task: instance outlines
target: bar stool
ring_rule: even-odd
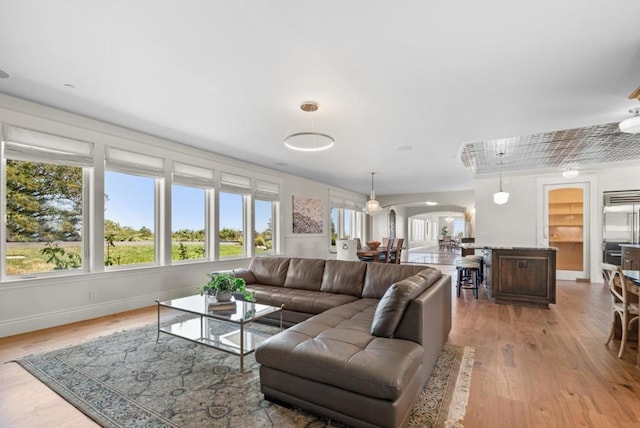
[[[480,255],[468,255],[463,257],[466,259],[471,260],[478,262],[480,264],[479,277],[479,282],[481,285],[484,280],[484,257]]]
[[[462,288],[472,289],[475,298],[478,299],[479,280],[481,265],[479,261],[468,259],[466,257],[457,260],[455,264],[457,271],[457,297],[460,297]]]

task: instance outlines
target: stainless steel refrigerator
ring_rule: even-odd
[[[640,190],[604,192],[603,221],[603,261],[609,263],[617,265],[621,265],[621,249],[619,244],[640,244]]]

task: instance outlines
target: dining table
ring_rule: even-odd
[[[623,273],[628,281],[626,281],[627,291],[640,297],[640,270],[623,270]],[[636,363],[637,367],[640,367],[640,325],[638,325],[638,346],[637,361]]]
[[[380,262],[380,254],[386,254],[387,248],[380,246],[375,249],[371,249],[368,247],[363,247],[357,250],[357,256],[360,257],[371,258],[373,262]]]

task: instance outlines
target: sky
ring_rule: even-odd
[[[106,171],[105,176],[105,192],[108,198],[106,202],[105,218],[116,222],[123,226],[128,226],[137,230],[144,226],[153,230],[154,220],[154,179]],[[174,185],[172,192],[172,230],[188,229],[193,230],[204,230],[205,214],[204,216],[205,192],[201,189]],[[220,228],[228,227],[242,231],[242,196],[236,194],[220,193]],[[271,216],[270,204],[262,203],[256,203],[255,227],[257,231],[264,231]]]

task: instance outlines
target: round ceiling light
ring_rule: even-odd
[[[304,132],[298,132],[288,135],[284,140],[284,145],[288,148],[293,150],[310,152],[326,150],[330,148],[335,144],[335,140],[329,134],[313,131],[308,131]],[[300,110],[308,113],[312,113],[318,110],[318,104],[313,101],[306,101],[300,104]],[[312,123],[312,130],[313,128],[313,121]]]
[[[284,140],[285,146],[293,150],[302,151],[322,151],[330,148],[335,144],[335,140],[327,134],[315,132],[300,132],[289,135]]]

